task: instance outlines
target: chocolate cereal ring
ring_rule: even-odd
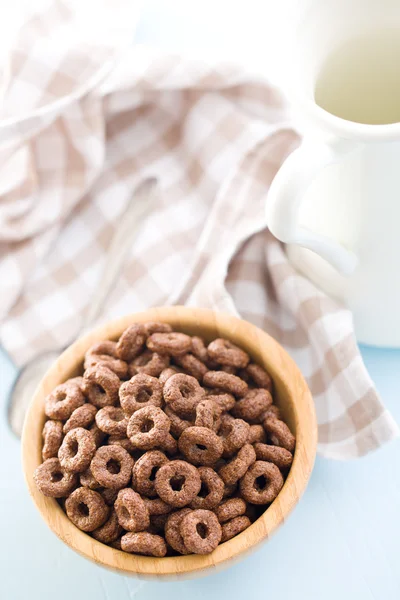
[[[118,401],[118,392],[120,385],[120,379],[116,374],[107,367],[102,364],[99,364],[85,371],[83,387],[90,403],[99,408],[102,408],[109,405],[115,405]]]
[[[193,355],[203,362],[206,362],[208,358],[208,354],[206,346],[203,339],[197,336],[193,336],[192,338],[191,345],[191,351]]]
[[[115,510],[112,510],[111,514],[107,521],[100,527],[94,530],[92,534],[95,539],[103,543],[108,544],[115,541],[119,538],[123,530],[118,521],[117,515]]]
[[[232,394],[237,397],[243,397],[248,391],[247,383],[238,377],[221,371],[208,371],[203,378],[203,383],[205,386],[217,388]]]
[[[241,478],[243,477],[249,468],[256,460],[256,455],[253,447],[249,444],[245,444],[239,451],[237,455],[228,463],[219,469],[218,473],[226,485],[231,485],[237,482]]]
[[[245,368],[248,364],[250,359],[248,354],[228,340],[221,338],[217,338],[210,343],[207,349],[209,357],[220,364],[236,368]]]
[[[236,494],[238,488],[238,484],[236,483],[232,484],[228,484],[230,485],[225,484],[225,487],[223,495],[223,499],[227,499],[230,498]]]
[[[103,486],[114,490],[118,490],[127,486],[131,478],[133,462],[132,458],[128,452],[118,445],[111,445],[109,446],[102,446],[98,448],[90,464],[90,468],[95,479]]]
[[[130,552],[138,554],[159,557],[164,557],[168,551],[163,537],[146,532],[132,533],[134,532],[127,532],[121,539],[121,549],[126,552]]]
[[[164,385],[163,392],[164,399],[173,411],[180,415],[190,417],[198,404],[205,397],[205,391],[194,377],[184,374],[176,374],[169,378]]]
[[[87,469],[79,475],[79,480],[82,487],[87,487],[94,490],[100,489],[102,487],[99,483],[94,477],[91,471],[90,467]]]
[[[222,534],[221,541],[222,543],[227,541],[234,537],[246,529],[251,525],[251,521],[248,517],[243,515],[244,516],[238,516],[223,524],[221,528],[222,528]]]
[[[52,458],[57,457],[58,451],[61,445],[63,437],[63,425],[61,421],[53,420],[49,420],[45,422],[45,424],[42,433],[43,442],[42,455],[43,460],[47,460],[48,458]]]
[[[221,409],[222,412],[228,412],[232,410],[235,405],[236,401],[233,395],[226,393],[222,393],[218,390],[214,393],[209,391],[207,398],[211,398]]]
[[[206,398],[199,403],[196,408],[196,413],[195,426],[201,427],[205,427],[211,429],[215,432],[218,432],[221,424],[221,415],[222,411],[219,405],[211,398]]]
[[[198,554],[207,554],[213,551],[218,545],[221,540],[222,534],[221,527],[215,514],[209,510],[199,509],[186,514],[183,518],[180,527],[180,531],[186,548],[191,552]]]
[[[106,406],[98,411],[95,418],[97,426],[103,431],[108,434],[113,435],[125,436],[126,434],[128,420],[122,408],[120,408],[113,406]]]
[[[129,365],[129,374],[132,378],[135,374],[141,373],[155,377],[159,376],[163,370],[169,366],[169,356],[149,351],[151,350],[146,350],[133,360]]]
[[[179,460],[174,460],[161,466],[156,474],[155,483],[155,488],[157,493],[162,500],[174,507],[180,508],[189,504],[199,492],[201,487],[201,481],[200,476],[196,468],[185,461]]]
[[[99,493],[86,487],[80,487],[73,492],[66,500],[65,505],[67,515],[74,525],[84,532],[91,532],[103,525],[107,519],[109,514],[109,510],[102,497]]]
[[[141,373],[134,376],[128,381],[122,384],[119,390],[119,395],[121,406],[128,417],[138,410],[146,406],[152,405],[158,407],[162,407],[163,402],[162,389],[162,385],[159,380],[152,376]]]
[[[256,364],[252,363],[247,366],[246,371],[247,375],[250,379],[257,387],[267,389],[272,394],[272,380],[269,374],[260,366]]]
[[[86,352],[84,362],[84,370],[88,369],[98,364],[102,364],[114,372],[118,377],[122,379],[126,377],[128,372],[128,364],[119,358],[117,350],[117,346],[116,342],[110,341],[103,341],[95,344]]]
[[[150,516],[160,515],[164,515],[168,514],[172,511],[172,507],[168,504],[159,498],[154,498],[152,499],[144,497],[143,496],[143,500],[148,510]]]
[[[270,441],[274,445],[279,446],[284,448],[290,452],[293,452],[295,447],[295,438],[286,423],[280,420],[275,418],[268,417],[263,421],[263,425],[266,432]]]
[[[191,413],[190,417],[184,418],[176,414],[169,405],[166,405],[164,409],[165,413],[166,413],[170,420],[170,430],[172,434],[178,437],[183,433],[183,431],[189,427],[194,426],[195,412]]]
[[[224,365],[220,367],[220,371],[233,375],[235,375],[237,374],[237,370],[235,367],[226,365]]]
[[[114,507],[116,511],[119,524],[126,530],[133,532],[144,531],[150,524],[149,512],[143,500],[140,495],[130,488],[126,488],[119,491]]]
[[[148,322],[144,324],[146,331],[147,335],[149,336],[153,334],[154,333],[167,333],[172,332],[172,328],[170,324],[162,322],[161,322],[151,321],[153,322]]]
[[[61,465],[66,471],[78,473],[85,471],[88,467],[96,451],[96,445],[92,434],[88,430],[81,428],[75,428],[66,434],[58,452],[58,456]]]
[[[199,467],[198,470],[201,481],[201,488],[197,496],[191,502],[190,507],[194,509],[205,509],[209,510],[219,505],[223,497],[225,486],[222,480],[215,471],[215,470],[209,467]]]
[[[268,390],[262,388],[250,390],[241,400],[237,401],[233,408],[232,412],[235,417],[254,422],[269,408],[273,401],[271,395]]]
[[[147,346],[149,350],[162,354],[167,354],[173,356],[179,356],[190,351],[192,343],[191,337],[183,333],[173,332],[167,333],[152,333],[147,340]]]
[[[77,427],[87,428],[94,422],[97,409],[93,404],[86,403],[79,407],[74,410],[69,418],[65,423],[63,429],[63,433],[65,434]]]
[[[178,444],[174,437],[169,433],[168,433],[166,437],[162,443],[161,444],[161,449],[171,456],[173,456],[177,454],[178,450]]]
[[[97,448],[98,447],[103,444],[104,441],[106,440],[107,436],[104,432],[99,429],[96,423],[94,423],[90,426],[89,430],[92,434],[95,442]]]
[[[221,457],[223,450],[223,443],[216,433],[210,429],[203,427],[194,426],[186,429],[179,438],[179,449],[190,462],[195,465],[212,465]]]
[[[132,487],[139,493],[148,497],[153,497],[157,495],[155,488],[155,477],[158,470],[161,466],[169,462],[164,453],[157,450],[147,452],[137,460],[133,467],[132,476]]]
[[[266,434],[264,429],[262,425],[258,424],[254,424],[256,425],[250,425],[250,427],[248,439],[248,443],[252,444],[260,442],[262,443],[266,443]]]
[[[275,405],[271,405],[268,409],[263,415],[264,419],[269,418],[274,418],[280,420],[281,420],[281,413],[279,408]]]
[[[199,359],[192,354],[183,354],[185,355],[175,357],[175,362],[181,367],[190,375],[194,377],[199,381],[202,381],[203,377],[208,370],[207,366]]]
[[[163,532],[164,535],[165,526],[170,513],[165,514],[157,515],[152,515],[150,518],[150,527],[155,533],[159,532]]]
[[[230,415],[226,414],[221,416],[221,425],[219,435],[223,442],[223,456],[228,457],[232,456],[247,442],[250,430],[250,425],[242,419],[235,419]]]
[[[145,345],[147,334],[145,326],[140,323],[135,323],[126,329],[119,338],[116,349],[119,358],[127,362],[131,361],[139,355]]]
[[[159,381],[163,386],[165,383],[171,376],[180,372],[176,367],[171,366],[164,369],[159,376]]]
[[[136,448],[127,437],[123,437],[114,435],[112,435],[108,438],[107,443],[109,445],[116,445],[120,446],[130,453],[132,453],[137,450]]]
[[[78,480],[76,474],[65,471],[61,465],[58,458],[49,458],[36,468],[33,476],[38,489],[46,496],[56,498],[63,498],[69,495],[70,493],[76,485]]]
[[[148,450],[160,445],[165,441],[169,432],[170,422],[166,414],[160,408],[153,406],[147,406],[135,412],[130,418],[128,423],[127,432],[128,437],[134,446],[141,449]]]
[[[114,506],[115,501],[118,495],[119,490],[109,489],[111,488],[106,488],[101,491],[101,494],[105,502],[108,506]]]
[[[168,516],[164,529],[165,533],[165,538],[168,544],[176,551],[183,555],[191,553],[186,547],[183,540],[182,536],[180,532],[180,528],[182,520],[186,515],[192,512],[189,508],[184,508]]]
[[[254,447],[256,454],[257,460],[260,460],[270,462],[274,464],[281,469],[289,467],[292,464],[293,456],[288,450],[282,447],[270,445],[263,443],[255,443]]]
[[[240,491],[243,498],[248,502],[258,505],[262,505],[270,503],[275,499],[282,488],[283,484],[283,478],[279,469],[276,465],[269,462],[257,460],[248,470],[240,481]]]
[[[64,421],[68,419],[76,408],[84,404],[85,400],[84,394],[78,384],[67,382],[57,386],[45,399],[45,415],[52,419]]]
[[[221,524],[244,514],[246,510],[246,502],[241,498],[230,498],[218,506],[214,511],[218,519]]]

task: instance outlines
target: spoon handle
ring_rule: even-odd
[[[106,256],[104,268],[93,295],[93,299],[85,316],[82,327],[83,331],[89,328],[95,322],[99,315],[120,271],[127,252],[131,246],[134,239],[139,231],[142,221],[151,210],[154,203],[157,180],[154,178],[148,178],[138,185],[124,213],[121,215],[119,224],[116,229]]]

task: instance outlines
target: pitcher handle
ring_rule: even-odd
[[[338,140],[331,143],[319,144],[306,141],[287,158],[276,175],[270,187],[267,198],[266,211],[267,225],[274,236],[284,243],[300,245],[315,252],[327,261],[341,273],[347,275],[351,274],[357,265],[358,259],[354,253],[335,240],[300,226],[298,222],[298,215],[303,196],[315,177],[322,168],[341,159],[343,155],[357,147],[352,143],[345,140]]]

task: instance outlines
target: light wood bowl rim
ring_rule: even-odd
[[[294,362],[280,345],[266,333],[248,322],[233,316],[205,309],[176,307],[155,308],[125,316],[100,326],[80,338],[67,348],[48,371],[41,382],[32,400],[26,416],[22,438],[22,457],[23,469],[29,492],[42,517],[55,534],[76,552],[102,566],[121,573],[147,578],[169,578],[197,576],[208,570],[238,559],[255,548],[272,534],[283,522],[299,500],[307,485],[315,460],[317,440],[317,426],[314,405],[308,386]],[[242,346],[244,338],[246,348],[254,358],[269,370],[280,392],[292,406],[295,422],[290,425],[296,429],[296,449],[292,466],[283,488],[277,498],[255,523],[239,535],[221,545],[211,554],[203,556],[198,555],[158,558],[127,554],[100,543],[74,526],[65,515],[56,501],[41,494],[33,482],[33,472],[41,462],[41,433],[45,417],[43,408],[45,396],[59,383],[65,380],[82,359],[85,351],[94,343],[103,339],[116,339],[125,328],[134,322],[155,321],[165,321],[184,331],[194,327],[200,330],[206,328],[212,329],[214,336],[227,337]]]

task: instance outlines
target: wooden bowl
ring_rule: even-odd
[[[316,452],[317,432],[316,419],[312,397],[304,379],[294,362],[277,342],[264,332],[251,324],[235,317],[205,309],[176,307],[150,309],[144,312],[123,317],[100,327],[79,339],[64,352],[45,375],[31,402],[26,418],[22,439],[22,455],[24,472],[29,491],[39,511],[49,527],[69,546],[83,556],[102,566],[124,574],[134,575],[144,578],[181,578],[202,575],[217,567],[228,566],[255,548],[269,537],[284,520],[296,504],[305,489],[311,473]],[[33,481],[33,474],[37,466],[41,463],[42,431],[45,420],[44,399],[53,388],[70,377],[81,374],[81,367],[85,351],[95,342],[106,339],[116,340],[127,326],[135,322],[155,321],[166,321],[176,330],[203,337],[209,341],[216,337],[225,337],[247,351],[256,362],[265,367],[273,379],[276,393],[276,401],[292,431],[296,434],[296,448],[292,466],[283,488],[275,500],[255,523],[236,537],[220,545],[211,554],[156,558],[128,554],[103,544],[76,528],[69,520],[55,499],[46,497],[40,493]]]

